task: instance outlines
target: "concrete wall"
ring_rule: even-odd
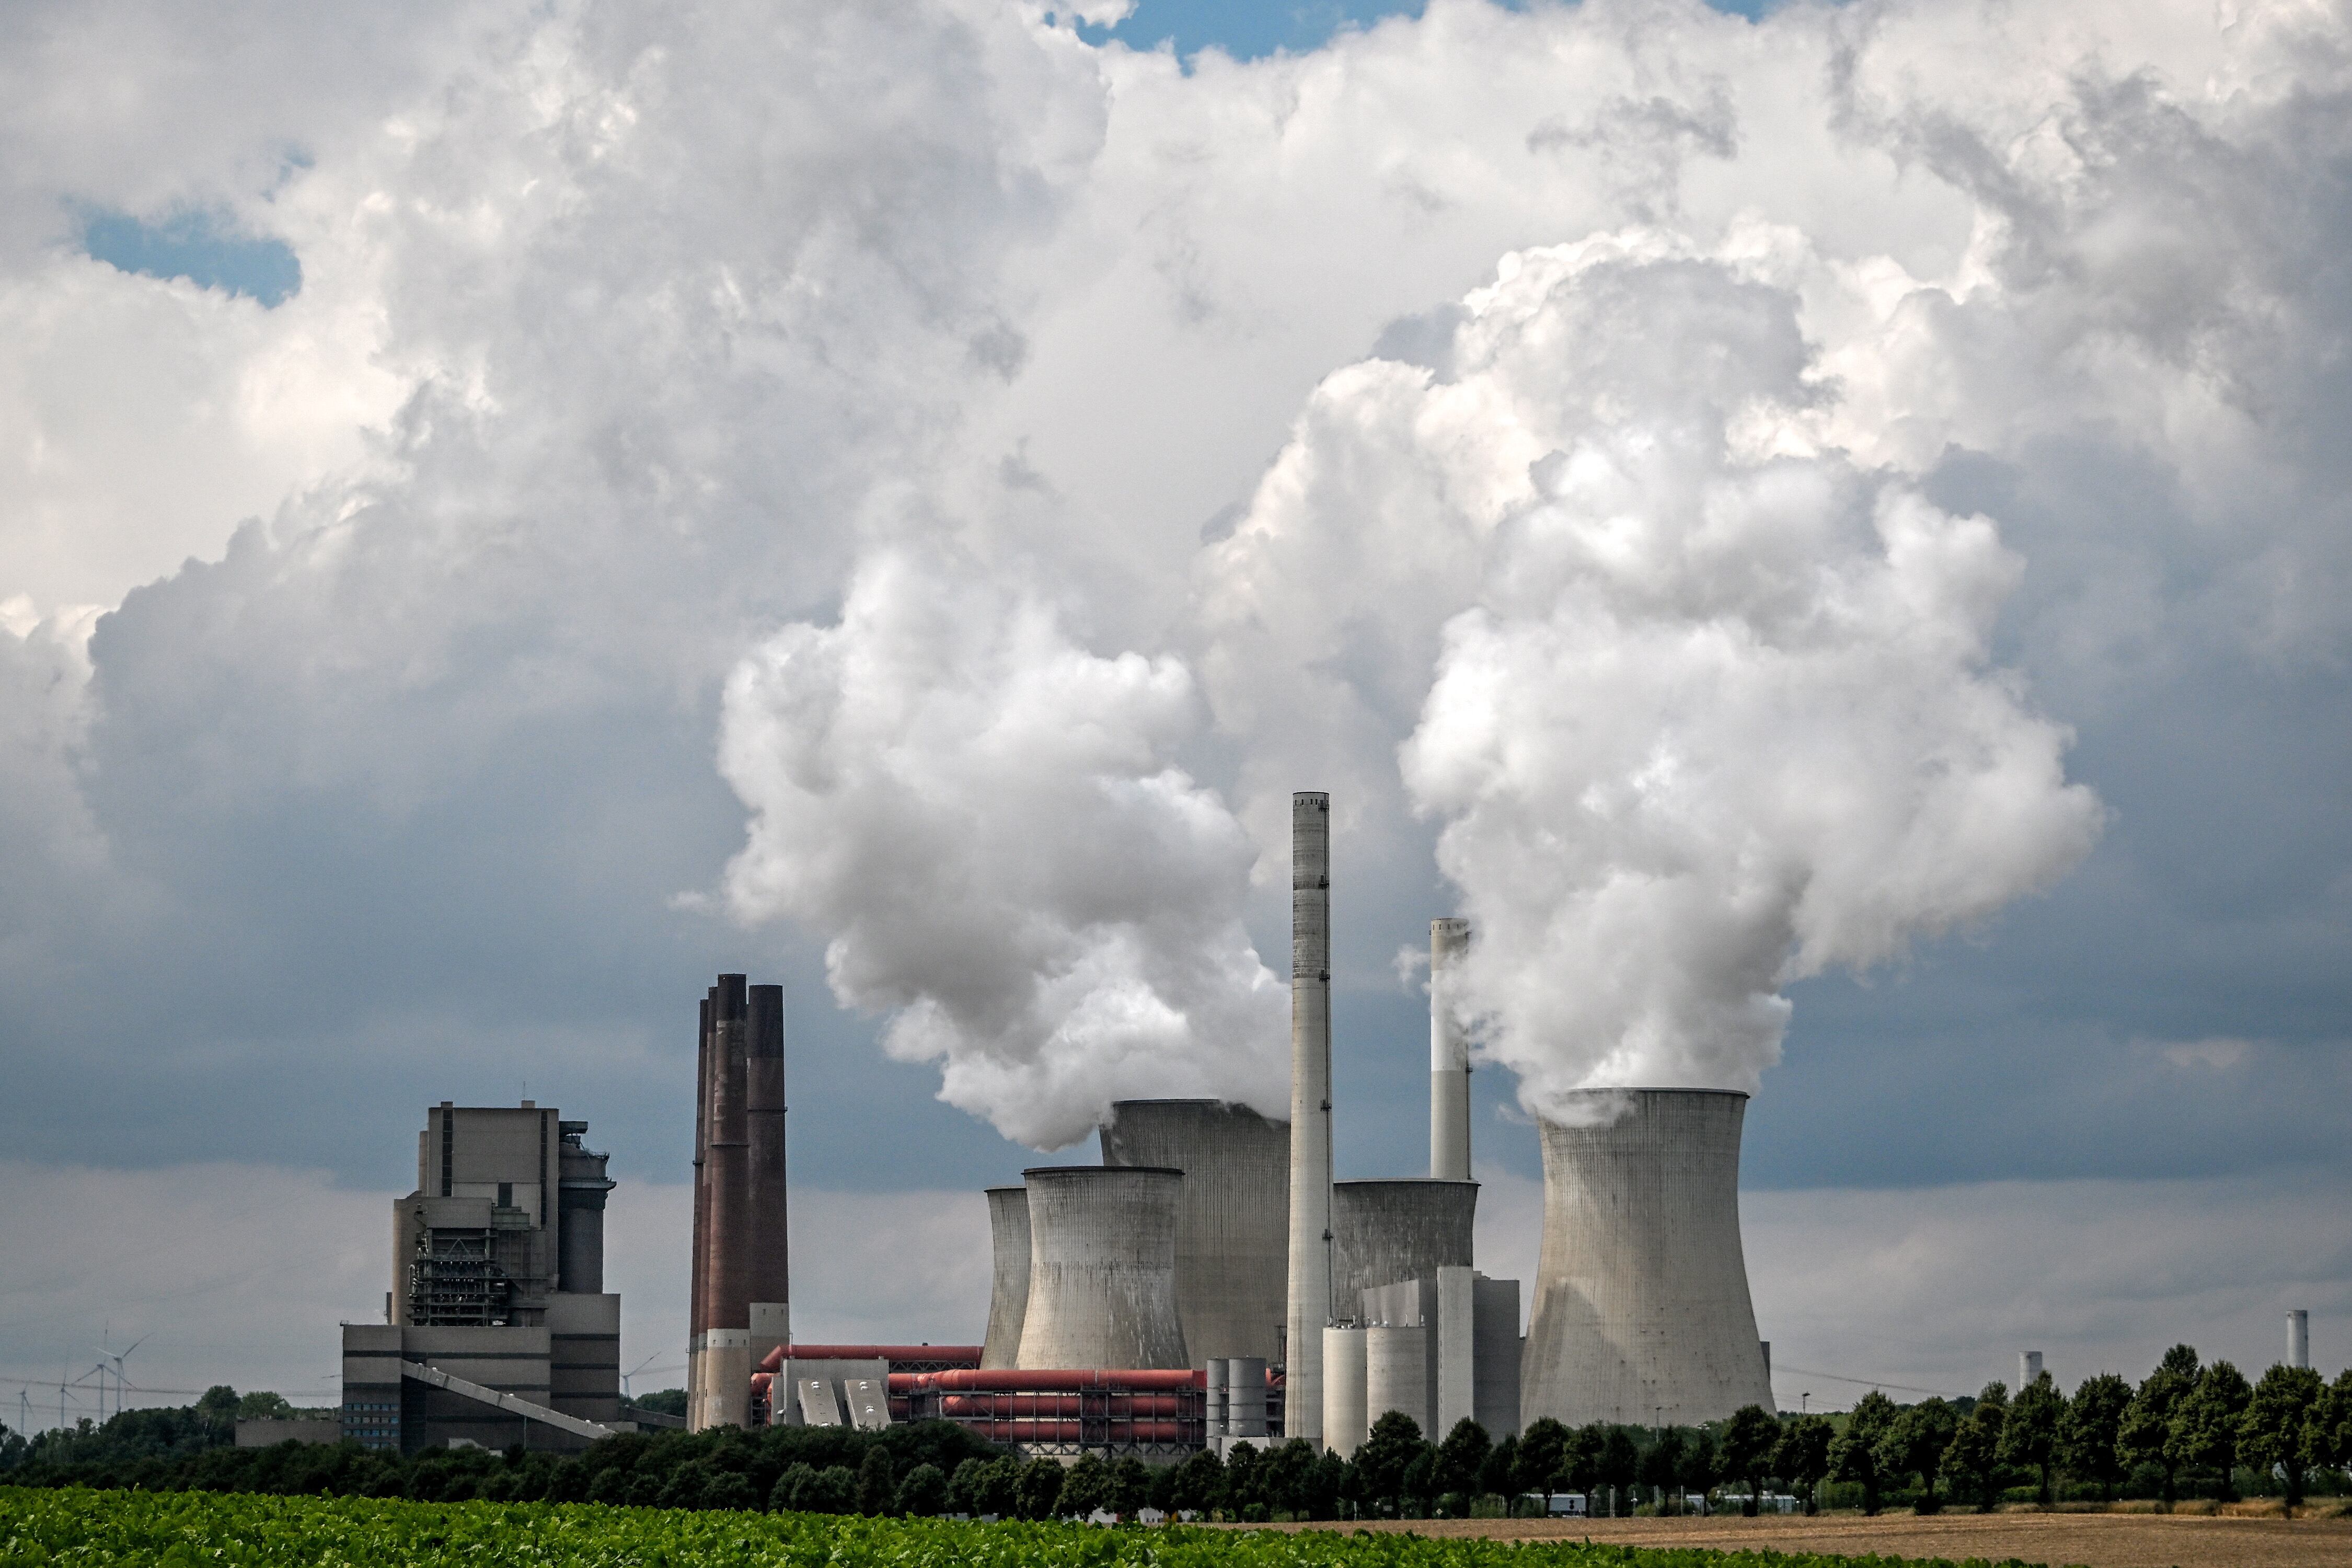
[[[1572,1426],[1595,1421],[1688,1425],[1721,1419],[1750,1403],[1774,1408],[1745,1270],[1738,1208],[1739,1139],[1747,1096],[1736,1092],[1682,1089],[1591,1090],[1577,1097],[1573,1125],[1548,1120],[1539,1124],[1545,1172],[1545,1216],[1532,1315],[1522,1370],[1521,1415],[1528,1420],[1550,1415]]]
[[[1473,1416],[1493,1439],[1522,1431],[1520,1408],[1522,1346],[1519,1309],[1520,1282],[1475,1276],[1472,1282],[1474,1324]]]
[[[1334,1299],[1342,1313],[1356,1311],[1363,1289],[1405,1280],[1434,1279],[1439,1268],[1472,1264],[1476,1183],[1402,1178],[1341,1182],[1333,1186],[1331,1269]]]
[[[1428,1335],[1423,1327],[1374,1325],[1365,1329],[1366,1380],[1366,1412],[1369,1425],[1376,1425],[1383,1414],[1398,1410],[1412,1417],[1424,1436],[1442,1437],[1444,1433],[1433,1433],[1428,1390]]]
[[[1285,1320],[1288,1233],[1289,1129],[1247,1107],[1209,1100],[1157,1100],[1120,1101],[1099,1133],[1104,1165],[1172,1168],[1184,1172],[1176,1233],[1176,1289],[1179,1313],[1192,1364],[1203,1367],[1210,1359],[1253,1357],[1277,1362]]]
[[[1032,1246],[1026,1187],[987,1188],[992,1249],[992,1297],[981,1364],[983,1369],[1011,1368],[1017,1363],[1029,1290]]]
[[[1017,1364],[1024,1369],[1171,1369],[1190,1366],[1175,1295],[1175,1235],[1183,1175],[1168,1169],[1068,1166],[1034,1168],[1024,1173],[1032,1243],[1030,1280]]]

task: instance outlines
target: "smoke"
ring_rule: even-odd
[[[1911,940],[1978,919],[2063,875],[2096,840],[2103,809],[2061,766],[2067,731],[2035,712],[1988,649],[1997,615],[2022,570],[1988,518],[1948,514],[1895,473],[1862,468],[1818,436],[1841,413],[1801,330],[1786,249],[1745,237],[1733,261],[1644,231],[1506,257],[1496,280],[1422,333],[1423,363],[1369,361],[1327,379],[1244,521],[1211,563],[1230,626],[1255,623],[1229,607],[1264,588],[1346,570],[1357,594],[1293,624],[1289,656],[1314,671],[1270,707],[1262,686],[1220,716],[1296,734],[1280,703],[1324,706],[1345,690],[1363,725],[1421,693],[1395,762],[1412,808],[1441,824],[1436,858],[1478,929],[1457,993],[1488,1058],[1513,1068],[1530,1110],[1557,1110],[1563,1092],[1588,1086],[1753,1087],[1777,1056],[1790,1010],[1783,987],[1837,964],[1864,969],[1895,958]],[[1244,637],[1214,668],[1243,669],[1265,657]],[[1368,605],[1396,606],[1377,643],[1362,635]],[[1374,653],[1318,660],[1318,644]]]
[[[859,566],[837,625],[790,625],[733,674],[726,694],[720,767],[752,812],[749,843],[727,873],[731,905],[746,920],[787,915],[825,933],[828,983],[844,1005],[891,1015],[881,1038],[892,1057],[941,1064],[943,1100],[985,1117],[1007,1136],[1042,1149],[1071,1144],[1101,1122],[1116,1097],[1225,1095],[1277,1116],[1287,1112],[1280,1042],[1287,995],[1257,957],[1240,918],[1253,848],[1220,801],[1168,760],[1202,718],[1191,675],[1176,658],[1094,655],[1070,639],[1052,605],[980,570],[971,560],[934,548],[876,550]]]

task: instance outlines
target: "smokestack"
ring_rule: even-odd
[[[1175,1240],[1182,1173],[1171,1169],[1097,1166],[1036,1167],[1024,1172],[1032,1244],[1030,1279],[1017,1363],[1024,1371],[1074,1369],[1184,1369],[1190,1365],[1176,1305]]]
[[[705,1283],[709,1265],[708,1147],[714,1008],[716,987],[708,990],[699,1004],[690,1277],[689,1336],[687,1375],[689,1421],[698,1420],[702,1385],[702,1363],[706,1343],[708,1301]]]
[[[2308,1343],[2308,1310],[2287,1310],[2287,1351],[2285,1365],[2294,1368],[2308,1368],[2310,1364]]]
[[[1468,946],[1470,928],[1467,920],[1448,918],[1432,921],[1430,930],[1431,1061],[1431,1177],[1441,1180],[1467,1181],[1471,1173],[1471,1123],[1468,1042],[1452,1006],[1451,984],[1455,964]]]
[[[1696,1089],[1593,1089],[1571,1094],[1568,1120],[1539,1122],[1545,1176],[1545,1215],[1532,1314],[1522,1368],[1522,1420],[1550,1416],[1574,1426],[1598,1421],[1633,1425],[1695,1425],[1726,1418],[1748,1403],[1775,1408],[1744,1267],[1738,1205],[1739,1143],[1746,1094]]]
[[[1276,1360],[1286,1313],[1289,1151],[1288,1129],[1247,1107],[1214,1100],[1168,1100],[1116,1101],[1099,1133],[1104,1165],[1174,1168],[1184,1172],[1176,1238],[1176,1285],[1180,1315],[1192,1365],[1237,1357]]]
[[[1026,1188],[1018,1185],[986,1188],[992,1247],[992,1282],[991,1304],[981,1364],[982,1371],[1016,1367],[1026,1311],[1033,1247]]]
[[[2042,1376],[2043,1370],[2043,1352],[2035,1350],[2019,1352],[2019,1379],[2017,1386],[2020,1392],[2032,1385]],[[1769,1377],[1769,1355],[1767,1364]]]
[[[706,1170],[709,1173],[709,1263],[705,1280],[707,1329],[705,1340],[703,1403],[698,1427],[746,1425],[749,1417],[750,1359],[747,1068],[747,977],[738,973],[719,975],[713,1008],[712,1088]]]
[[[748,989],[745,1101],[746,1132],[746,1281],[751,1361],[756,1366],[772,1348],[789,1342],[789,1250],[787,1224],[786,1121],[783,988],[777,984],[759,984]]]
[[[1293,1027],[1286,1366],[1286,1437],[1306,1437],[1320,1447],[1324,1395],[1321,1362],[1324,1330],[1333,1319],[1330,1268],[1332,1168],[1329,1014],[1329,801],[1327,793],[1299,792],[1293,796]]]

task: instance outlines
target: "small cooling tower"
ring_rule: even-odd
[[[1220,1358],[1252,1357],[1278,1362],[1285,1319],[1290,1130],[1247,1107],[1210,1100],[1151,1100],[1118,1101],[1099,1135],[1105,1166],[1171,1168],[1184,1173],[1175,1239],[1176,1296],[1185,1342],[1194,1366]]]
[[[1016,1364],[1023,1370],[1091,1369],[1183,1369],[1189,1365],[1175,1290],[1175,1241],[1183,1176],[1179,1170],[1144,1167],[1062,1166],[1024,1171],[1031,1243],[1029,1282]]]
[[[1362,1316],[1362,1290],[1410,1280],[1434,1279],[1439,1268],[1471,1265],[1477,1183],[1422,1178],[1357,1179],[1333,1184],[1330,1278],[1335,1318],[1352,1321]]]
[[[1577,1093],[1568,1120],[1540,1122],[1545,1180],[1545,1215],[1532,1314],[1522,1366],[1522,1419],[1553,1416],[1567,1424],[1692,1425],[1726,1418],[1748,1404],[1775,1408],[1745,1271],[1738,1205],[1739,1142],[1747,1095],[1727,1090],[1610,1089]]]
[[[1027,1190],[1020,1185],[986,1188],[992,1247],[992,1283],[990,1310],[980,1366],[984,1371],[1015,1367],[1024,1320],[1029,1289],[1032,1247]]]

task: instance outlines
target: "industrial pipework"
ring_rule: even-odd
[[[1293,869],[1292,1086],[1286,1338],[1286,1436],[1320,1444],[1323,1405],[1322,1359],[1323,1331],[1332,1320],[1331,1242],[1332,1144],[1330,1029],[1329,796],[1322,792],[1298,792],[1293,796]]]

